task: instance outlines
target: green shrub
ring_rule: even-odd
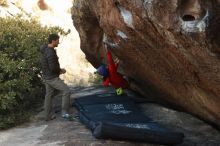
[[[31,19],[27,20],[20,17],[22,16],[15,16],[17,17],[0,18],[0,129],[7,128],[15,125],[24,121],[28,116],[27,112],[30,107],[34,107],[35,103],[42,101],[43,97],[42,91],[44,87],[42,84],[40,76],[40,52],[39,47],[46,42],[47,42],[47,38],[50,33],[54,32],[64,34],[65,32],[61,29],[57,27],[47,28],[49,27],[43,27],[35,20]]]

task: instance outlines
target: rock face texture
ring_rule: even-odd
[[[107,42],[111,47],[110,51],[120,60],[120,66],[123,70],[123,74],[128,77],[132,88],[147,97],[151,97],[158,100],[167,102],[183,110],[210,122],[220,126],[220,32],[220,0],[170,0],[166,1],[156,0],[75,0],[72,12],[73,23],[78,31],[81,39],[81,49],[86,55],[87,59],[94,67],[98,67],[102,62],[101,57],[104,56],[103,41]]]

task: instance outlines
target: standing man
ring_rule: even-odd
[[[70,116],[68,113],[70,105],[70,91],[67,85],[59,77],[60,74],[64,74],[66,71],[65,69],[61,69],[58,61],[58,57],[56,53],[55,47],[57,47],[59,43],[59,35],[57,34],[50,34],[48,38],[48,44],[42,47],[41,50],[42,56],[41,61],[43,76],[43,78],[45,82],[46,92],[44,105],[45,115],[45,119],[46,121],[51,120],[56,118],[52,108],[52,103],[54,96],[54,91],[57,90],[61,92],[62,94],[62,113],[61,113],[63,118],[69,118]]]

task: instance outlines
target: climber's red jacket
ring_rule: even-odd
[[[109,75],[104,79],[103,84],[105,86],[109,86],[110,82],[111,84],[114,88],[128,88],[129,84],[128,83],[123,77],[120,73],[117,72],[118,64],[119,63],[115,64],[112,58],[112,56],[110,52],[110,51],[107,50],[107,54],[106,54],[108,65],[108,67]]]

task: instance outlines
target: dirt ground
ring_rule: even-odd
[[[127,141],[105,140],[95,139],[92,135],[91,131],[88,129],[77,119],[73,121],[69,121],[65,120],[60,117],[60,106],[59,104],[54,107],[57,110],[56,119],[47,122],[41,119],[42,113],[41,112],[33,117],[30,123],[4,131],[0,131],[0,146],[66,146],[130,146],[159,146],[152,144],[146,143],[142,143]],[[185,137],[183,143],[178,146],[220,146],[220,131],[216,130],[211,126],[196,118],[188,114],[169,109],[157,104],[151,103],[141,103],[140,106],[145,114],[157,122],[170,130],[184,133]],[[76,87],[71,89],[73,93],[71,97],[72,101],[76,98],[83,96],[101,92],[105,93],[111,90],[107,89],[95,87],[82,88]],[[77,115],[77,110],[72,106],[72,114]],[[60,103],[60,99],[58,97],[55,103]]]

